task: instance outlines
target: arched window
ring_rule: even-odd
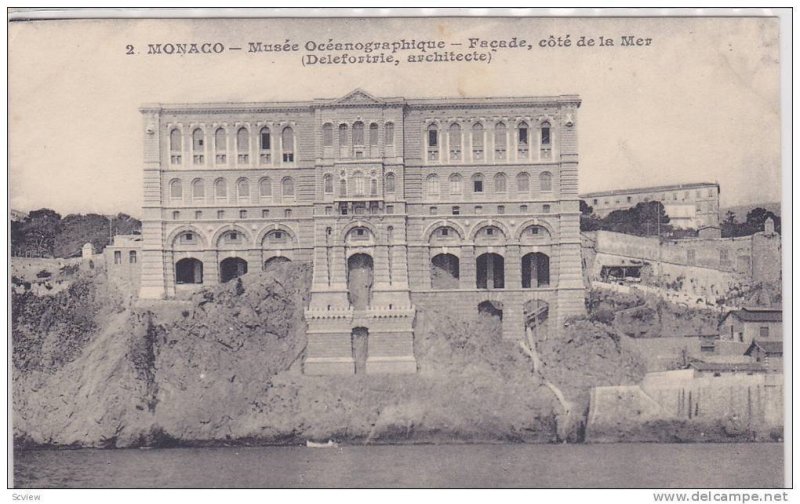
[[[192,134],[192,144],[193,160],[194,164],[204,164],[204,134],[201,128],[196,128]]]
[[[260,179],[259,184],[259,193],[261,197],[272,197],[272,183],[271,178],[265,177]]]
[[[550,145],[551,141],[550,132],[550,124],[548,121],[544,121],[541,125],[541,146]]]
[[[385,189],[386,193],[394,193],[395,191],[395,177],[394,173],[388,173],[385,178]]]
[[[475,123],[472,128],[472,153],[473,159],[478,160],[483,159],[484,145],[484,132],[483,127],[481,123]]]
[[[182,182],[178,179],[173,179],[170,183],[170,197],[173,199],[182,199]]]
[[[529,174],[525,172],[521,172],[516,176],[517,184],[517,191],[520,193],[529,193],[530,189],[530,178]]]
[[[327,194],[332,194],[333,192],[333,186],[332,175],[330,174],[325,174],[323,178],[323,185],[324,193]]]
[[[340,181],[340,186],[339,193],[340,191],[340,196],[346,196],[347,194],[347,181],[345,178],[341,178]]]
[[[426,179],[426,187],[428,195],[438,195],[440,187],[439,184],[439,179],[438,175],[434,174],[430,174]]]
[[[517,125],[518,136],[517,149],[519,158],[527,158],[529,151],[529,128],[527,122],[522,122]]]
[[[348,125],[346,124],[340,124],[339,127],[339,142],[340,146],[346,146],[348,143]]]
[[[547,120],[541,123],[540,130],[540,153],[542,159],[549,159],[551,154],[551,131],[550,124]]]
[[[294,197],[295,193],[294,180],[290,177],[285,177],[282,181],[282,195],[285,197]]]
[[[439,143],[438,128],[436,124],[430,124],[427,129],[427,151],[428,155],[427,159],[431,161],[436,161],[439,157]]]
[[[364,145],[364,123],[360,121],[356,121],[353,125],[352,133],[353,145],[357,145],[359,146]]]
[[[461,160],[461,147],[462,143],[461,126],[457,123],[452,123],[449,128],[449,152],[451,160]]]
[[[237,181],[237,191],[239,199],[248,199],[250,195],[249,187],[249,183],[248,179],[242,178]]]
[[[499,173],[495,175],[494,180],[495,192],[502,193],[507,192],[507,179],[505,173]]]
[[[377,179],[375,178],[371,178],[370,181],[370,196],[377,196],[378,192],[378,188]]]
[[[495,124],[495,159],[501,160],[506,159],[507,141],[507,130],[506,125],[502,122]]]
[[[245,127],[241,127],[237,133],[237,151],[238,155],[237,159],[239,163],[249,163],[249,135],[248,131]]]
[[[552,174],[549,172],[542,172],[540,175],[540,191],[552,191]]]
[[[271,160],[271,136],[269,127],[264,127],[260,130],[259,139],[259,147],[260,155],[259,159],[262,164],[268,164]]]
[[[177,128],[173,128],[170,132],[170,159],[172,164],[181,164],[181,153],[182,149],[181,142],[181,131]]]
[[[294,162],[294,136],[293,129],[288,126],[283,129],[282,134],[282,154],[283,162]]]
[[[323,147],[332,147],[333,143],[333,124],[329,123],[324,124],[322,129],[323,137]]]
[[[175,268],[176,284],[203,284],[203,263],[195,258],[185,258],[176,262]]]
[[[353,194],[356,196],[363,196],[365,188],[364,187],[364,177],[362,172],[358,171],[353,174],[352,180],[353,182]]]
[[[521,280],[522,288],[532,288],[548,286],[550,282],[550,259],[546,254],[540,253],[529,253],[524,256],[521,261],[521,270],[522,276]]]
[[[204,185],[204,181],[201,179],[195,179],[192,183],[192,194],[194,199],[198,199],[202,200],[205,196]]]
[[[215,198],[227,198],[227,185],[225,179],[220,178],[215,181]]]
[[[374,147],[378,145],[378,135],[379,131],[378,124],[372,122],[369,129],[369,145]]]
[[[473,185],[473,192],[478,193],[483,193],[484,191],[483,183],[484,179],[482,174],[478,173],[473,175],[472,179]]]
[[[215,133],[214,140],[215,138],[214,144],[216,156],[216,162],[223,165],[226,161],[227,140],[224,128],[218,128]]]
[[[394,146],[394,124],[391,122],[387,122],[384,127],[385,139],[385,145],[390,146]]]
[[[463,178],[459,173],[455,173],[450,175],[449,179],[450,193],[455,195],[456,194],[462,194],[463,190]]]

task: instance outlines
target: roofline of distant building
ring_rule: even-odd
[[[144,104],[138,109],[142,112],[193,112],[205,110],[211,110],[227,112],[294,109],[312,109],[336,106],[353,107],[397,106],[439,108],[466,106],[476,107],[506,105],[529,105],[570,104],[580,107],[581,98],[575,94],[549,96],[461,97],[421,98],[407,99],[400,97],[375,97],[362,90],[356,90],[343,97],[302,101],[226,102],[170,103],[154,103]],[[366,100],[348,102],[346,98],[357,93],[363,94]]]
[[[715,182],[696,182],[694,183],[689,183],[669,185],[646,187],[634,188],[628,189],[610,190],[586,193],[579,195],[580,198],[586,198],[610,196],[641,193],[648,192],[661,192],[665,191],[690,189],[713,186],[719,191],[719,183]]]

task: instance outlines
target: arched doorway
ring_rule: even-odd
[[[348,257],[347,270],[348,300],[355,310],[364,310],[370,305],[374,266],[372,257],[366,254],[360,253]]]
[[[185,258],[178,261],[175,265],[175,278],[176,284],[203,284],[203,263],[197,259],[193,258]]]
[[[281,256],[276,256],[266,260],[264,264],[264,271],[269,271],[274,270],[287,263],[291,262],[289,258]]]
[[[352,332],[352,338],[351,342],[352,346],[352,351],[355,367],[355,374],[362,374],[366,372],[366,362],[368,354],[368,329],[364,327],[355,327]]]
[[[487,300],[482,302],[478,305],[478,313],[483,316],[487,316],[493,318],[498,322],[502,322],[503,312],[502,307],[503,309],[502,303],[495,301],[491,301]]]
[[[248,266],[246,260],[236,257],[231,257],[223,260],[220,264],[220,281],[224,283],[247,273]]]
[[[537,252],[526,254],[522,259],[521,269],[522,275],[522,288],[531,288],[548,286],[550,283],[550,272],[549,257],[545,254]]]
[[[459,285],[460,272],[459,271],[459,258],[451,254],[438,254],[431,259],[431,287],[434,289],[457,289]]]
[[[504,289],[504,258],[498,254],[492,253],[484,253],[477,258],[476,263],[476,272],[477,288],[482,289]]]

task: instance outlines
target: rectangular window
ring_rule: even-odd
[[[292,210],[290,209],[285,209],[285,217],[287,218],[291,218],[292,216]]]
[[[137,252],[135,251],[129,251],[129,263],[133,264],[137,263]]]
[[[551,209],[551,205],[547,204],[544,204],[542,208],[544,214],[545,213],[550,213]]]
[[[632,197],[630,196],[627,197],[627,201],[628,203],[632,202]]]
[[[598,203],[598,199],[593,199],[593,205],[597,205]]]
[[[528,205],[523,205],[525,204],[521,205],[520,206],[520,213],[527,213],[528,211]]]
[[[330,206],[326,206],[325,209],[325,215],[332,215],[332,207]]]
[[[198,211],[200,210],[196,211],[195,212],[195,220],[201,220],[202,218],[202,211]]]
[[[262,209],[261,216],[262,214],[262,218],[269,218],[270,213],[269,209]]]
[[[178,220],[180,217],[180,212],[178,211],[173,211],[172,215],[172,219],[174,220]]]
[[[436,130],[429,130],[428,133],[429,147],[437,147],[438,145],[438,131]]]
[[[436,215],[438,211],[437,207],[433,206],[429,208],[430,215]]]
[[[482,212],[482,206],[480,205],[476,205],[475,208],[475,213],[477,214],[481,214]]]
[[[440,231],[440,235],[443,237],[445,237],[449,235],[449,229],[447,228],[441,228]]]
[[[767,326],[761,326],[759,329],[759,337],[762,338],[769,338],[769,327]]]
[[[483,181],[478,179],[477,179],[473,181],[474,191],[476,193],[482,193],[483,191]]]
[[[239,215],[240,215],[240,219],[247,219],[247,210],[240,210]]]
[[[460,215],[460,207],[458,206],[453,206],[452,209],[452,215]]]
[[[224,210],[218,210],[217,213],[217,219],[224,219]]]
[[[505,212],[505,206],[503,205],[498,205],[497,209],[497,213],[500,214],[504,214]]]
[[[394,214],[394,206],[392,205],[387,205],[386,208],[386,213],[389,214]]]
[[[121,251],[115,251],[114,254],[114,263],[117,264],[122,264]]]

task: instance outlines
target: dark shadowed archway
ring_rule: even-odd
[[[248,266],[246,261],[243,259],[235,257],[231,257],[223,260],[220,264],[220,281],[224,283],[247,273]]]
[[[197,259],[193,258],[185,258],[178,261],[175,266],[175,270],[176,284],[203,284],[203,263]]]
[[[352,255],[348,258],[347,267],[347,274],[348,296],[350,304],[357,310],[361,310],[365,309],[370,305],[373,282],[374,270],[373,260],[371,256],[361,253]]]
[[[504,289],[504,258],[498,254],[492,253],[484,253],[477,258],[476,263],[476,280],[477,288],[482,289]]]
[[[431,259],[431,287],[434,289],[457,289],[459,285],[460,272],[459,271],[459,258],[451,254],[438,254]]]
[[[264,271],[269,271],[274,270],[286,264],[291,262],[289,258],[281,256],[276,256],[266,260],[264,264]]]

